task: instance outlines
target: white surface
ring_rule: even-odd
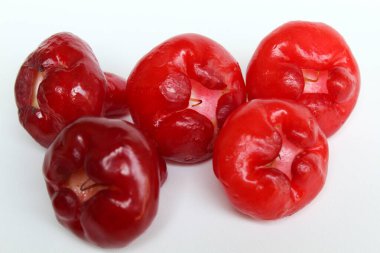
[[[162,190],[158,215],[150,228],[132,244],[114,252],[219,252],[308,252],[380,252],[379,232],[380,226],[380,119],[379,115],[380,97],[379,61],[380,53],[379,4],[360,1],[283,1],[279,5],[268,1],[252,2],[231,1],[227,4],[221,2],[189,1],[185,3],[161,1],[78,1],[0,1],[0,141],[0,253],[15,252],[106,252],[80,240],[56,222],[45,187],[41,170],[44,150],[33,141],[19,124],[13,91],[14,81],[20,66],[27,55],[43,40],[56,32],[71,31],[86,40],[92,47],[103,69],[126,77],[138,59],[159,43],[176,34],[187,32],[196,32],[210,37],[225,46],[238,60],[244,73],[251,55],[261,39],[274,28],[289,20],[301,20],[322,21],[331,25],[344,36],[356,57],[361,71],[362,85],[359,101],[354,112],[339,133],[329,139],[330,147],[330,161],[327,182],[321,194],[308,206],[291,217],[271,222],[259,222],[251,220],[233,211],[213,174],[210,161],[199,165],[182,167],[169,165],[169,178]]]

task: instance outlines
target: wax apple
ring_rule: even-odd
[[[161,154],[166,158],[175,161],[185,163],[195,163],[209,158],[212,153],[214,139],[229,113],[239,105],[245,101],[245,90],[240,68],[235,59],[220,45],[208,38],[195,34],[184,34],[172,38],[157,46],[141,59],[130,75],[127,82],[127,98],[130,108],[130,112],[133,120],[138,127],[155,141]]]
[[[106,94],[104,104],[104,116],[113,118],[125,116],[128,112],[128,106],[126,96],[126,80],[119,76],[108,72],[104,73],[107,82],[106,89]]]
[[[48,147],[54,139],[61,129],[78,118],[87,115],[97,116],[101,115],[104,101],[106,80],[91,49],[85,42],[75,35],[68,33],[58,33],[45,40],[35,51],[30,54],[23,64],[18,74],[15,85],[15,95],[20,121],[23,126],[35,140],[43,146]]]
[[[338,130],[346,120],[352,111],[357,101],[360,85],[359,68],[348,46],[340,34],[329,26],[322,23],[318,23],[297,21],[284,24],[265,37],[255,52],[248,67],[247,76],[247,88],[249,99],[262,98],[279,98],[293,100],[308,107],[316,118],[321,128],[328,137]]]
[[[64,129],[57,137],[47,151],[44,162],[44,175],[48,190],[58,221],[79,236],[101,247],[120,247],[125,246],[145,231],[152,221],[156,214],[159,197],[159,185],[166,179],[166,166],[164,161],[160,159],[155,149],[136,128],[129,123],[121,120],[115,119],[85,117],[78,120]]]
[[[314,117],[306,107],[294,103],[277,100],[264,100],[256,99],[240,107],[229,116],[216,141],[213,161],[214,171],[217,177],[223,186],[231,202],[236,209],[256,219],[275,219],[293,214],[306,205],[318,194],[324,184],[327,171],[328,155],[328,145],[325,137]]]

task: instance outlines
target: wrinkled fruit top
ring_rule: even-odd
[[[177,162],[190,163],[198,162],[209,158],[212,154],[214,138],[228,115],[232,110],[245,101],[244,83],[238,63],[223,47],[210,39],[196,34],[184,34],[172,38],[159,45],[142,58],[130,75],[127,85],[127,98],[129,103],[131,115],[137,126],[156,141],[160,153],[166,158]]]
[[[294,100],[308,107],[315,117],[324,133],[329,136],[336,132],[346,120],[355,106],[360,88],[360,79],[358,66],[348,46],[340,34],[332,28],[322,23],[303,22],[298,21],[284,24],[268,35],[260,44],[254,54],[248,67],[247,76],[247,89],[249,98],[278,98]]]
[[[46,154],[43,169],[48,190],[58,221],[79,236],[102,247],[121,247],[126,245],[138,236],[149,226],[156,214],[159,195],[160,178],[162,183],[166,176],[166,165],[142,134],[128,122],[102,118],[89,118],[85,117],[76,121],[61,132],[49,148]]]
[[[17,106],[19,110],[19,118],[22,125],[37,142],[46,147],[52,142],[61,129],[81,116],[88,115],[96,116],[101,115],[105,93],[105,88],[106,80],[91,49],[85,42],[75,35],[68,33],[58,33],[45,40],[35,51],[31,53],[23,64],[18,74],[15,85],[15,93]]]
[[[293,214],[312,200],[322,188],[327,173],[328,153],[328,147],[326,139],[317,122],[307,108],[294,103],[277,100],[264,100],[256,99],[238,108],[227,120],[218,137],[215,145],[213,165],[215,174],[224,187],[227,194],[234,207],[243,213],[257,219],[274,219]]]

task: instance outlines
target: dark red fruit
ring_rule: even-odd
[[[44,174],[47,186],[58,221],[79,236],[102,247],[120,247],[125,246],[146,230],[156,215],[159,197],[159,186],[166,178],[166,164],[158,155],[155,149],[136,128],[126,121],[102,118],[90,118],[86,117],[78,120],[64,129],[57,137],[47,151],[44,162]]]
[[[100,116],[102,112],[105,95],[105,90],[106,80],[91,49],[85,42],[75,35],[68,33],[58,33],[45,40],[35,51],[31,53],[23,64],[18,74],[15,85],[15,94],[19,115],[19,120],[23,126],[35,140],[43,146],[47,148],[60,131],[67,125],[77,119],[85,115]]]

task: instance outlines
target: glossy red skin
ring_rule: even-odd
[[[215,174],[224,187],[226,193],[234,207],[241,212],[256,219],[272,220],[293,214],[306,205],[318,194],[324,184],[327,171],[328,155],[328,146],[326,138],[312,114],[304,107],[295,103],[278,100],[263,100],[257,99],[243,105],[233,112],[227,120],[216,141],[213,162]]]
[[[158,155],[156,150],[133,125],[123,120],[89,117],[83,117],[64,129],[50,146],[45,156],[43,170],[48,190],[58,221],[77,235],[101,247],[122,247],[128,244],[146,230],[151,223],[156,214],[159,200],[159,186],[166,178],[166,164]]]
[[[126,80],[114,74],[108,72],[104,72],[105,77],[107,82],[106,89],[106,94],[104,104],[104,115],[107,117],[120,117],[125,116],[128,112],[128,106],[126,98],[126,84],[127,84]]]
[[[295,21],[284,24],[265,37],[255,52],[248,67],[246,80],[249,99],[262,98],[273,98],[290,99],[307,106],[316,118],[321,128],[328,137],[334,134],[344,123],[354,108],[358,97],[360,86],[360,78],[358,66],[347,44],[339,33],[326,24],[300,21]],[[304,71],[311,71],[311,76]]]
[[[184,34],[172,38],[164,42],[153,49],[140,60],[129,77],[127,83],[127,98],[132,118],[136,125],[151,138],[156,141],[160,154],[167,159],[182,163],[195,163],[211,158],[214,140],[224,121],[231,111],[246,100],[244,82],[239,65],[233,57],[220,45],[211,39],[195,34]]]
[[[17,108],[18,106],[19,119],[22,125],[36,141],[45,147],[49,146],[61,129],[78,118],[86,115],[97,116],[101,115],[104,101],[106,80],[90,47],[82,40],[78,37],[70,33],[59,33],[50,37],[40,44],[38,48],[30,54],[21,67],[16,80],[15,87],[15,93]]]

